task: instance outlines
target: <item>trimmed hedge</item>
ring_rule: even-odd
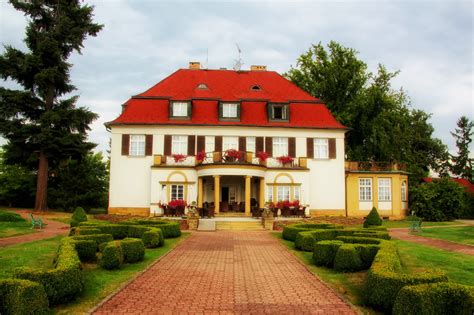
[[[401,265],[396,244],[388,241],[382,243],[375,257],[371,267],[368,272],[365,291],[367,299],[367,304],[386,311],[390,311],[395,301],[397,295],[404,286],[427,283],[444,282],[448,280],[447,276],[442,271],[429,271],[412,275],[402,273]]]
[[[293,241],[295,241],[298,233],[301,232],[313,230],[324,229],[329,229],[342,228],[342,225],[339,225],[327,223],[318,223],[316,224],[297,224],[289,225],[284,227],[282,235],[283,239]]]
[[[17,222],[26,221],[26,220],[16,213],[8,211],[0,210],[0,222]]]
[[[82,222],[84,222],[88,220],[87,215],[83,208],[81,207],[77,207],[73,213],[70,224],[71,227],[75,227],[79,225]]]
[[[365,220],[363,225],[365,229],[371,226],[381,226],[383,222],[383,221],[379,215],[377,209],[374,207],[373,207],[368,215]]]
[[[11,315],[47,314],[49,313],[48,298],[43,286],[41,284],[27,280],[13,279],[4,279],[0,281],[0,314]]]
[[[81,235],[73,236],[72,239],[76,241],[89,240],[95,241],[96,243],[96,250],[100,244],[103,243],[107,243],[114,240],[112,239],[114,239],[112,235],[108,234],[92,234],[88,235]]]
[[[14,274],[15,278],[30,280],[42,284],[48,297],[50,305],[53,305],[66,302],[71,300],[81,293],[84,287],[84,281],[79,256],[75,248],[74,240],[66,236],[61,242],[58,252],[55,268],[51,270],[38,270],[27,268],[19,268],[15,269]]]
[[[442,283],[420,284],[421,285],[405,286],[398,294],[394,304],[392,313],[395,315],[442,315],[446,314],[461,315],[470,315],[474,314],[474,287],[448,282],[440,282]]]
[[[314,247],[313,256],[313,261],[315,265],[322,266],[333,267],[334,259],[339,248],[341,246],[345,243],[339,240],[330,240],[328,241],[321,241],[316,243]]]
[[[90,227],[78,227],[74,229],[74,234],[72,235],[86,235],[97,234],[101,234],[101,230],[99,229],[94,228]]]
[[[82,262],[93,261],[96,259],[96,253],[98,248],[97,244],[95,240],[74,240],[74,242],[75,248],[78,254],[80,259]]]
[[[362,261],[358,252],[356,248],[357,245],[353,244],[342,244],[338,249],[335,256],[334,261],[334,269],[345,272],[350,271],[357,271],[362,269],[363,265]]]
[[[131,238],[124,238],[120,243],[123,251],[124,257],[124,262],[132,263],[136,262],[141,261],[144,259],[145,251],[145,247],[143,242],[141,239]]]
[[[103,248],[101,257],[99,262],[100,262],[101,267],[108,270],[113,269],[118,269],[123,264],[124,260],[124,254],[121,245],[119,241],[114,241],[107,243],[105,247]]]
[[[142,219],[140,220],[135,220],[126,222],[141,224],[139,225],[142,225],[156,227],[161,229],[163,233],[164,238],[175,238],[181,236],[181,233],[180,226],[179,222],[166,221],[162,220],[151,220],[153,219],[147,220]]]

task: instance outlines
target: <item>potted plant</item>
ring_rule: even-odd
[[[233,162],[241,160],[242,156],[242,152],[235,149],[229,149],[225,151],[225,155],[226,161],[231,162]]]
[[[184,161],[185,160],[187,156],[182,154],[172,154],[173,160],[174,158],[175,163],[179,163]]]
[[[256,157],[259,159],[259,163],[262,165],[266,165],[266,162],[269,156],[265,151],[261,151],[256,153]]]
[[[293,157],[289,156],[281,156],[276,158],[282,165],[283,166],[289,166],[293,163],[294,159]]]
[[[205,159],[206,158],[206,154],[205,151],[199,151],[201,152],[197,152],[196,156],[196,160],[197,164],[201,164]]]

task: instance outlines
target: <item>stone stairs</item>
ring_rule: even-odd
[[[262,231],[266,230],[264,229],[260,220],[253,220],[251,221],[216,221],[216,230],[229,230],[238,231],[236,230],[245,231]]]

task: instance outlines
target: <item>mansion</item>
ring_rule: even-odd
[[[254,208],[263,208],[266,202],[296,201],[305,206],[306,215],[366,216],[374,205],[384,217],[403,217],[407,211],[407,174],[403,165],[392,163],[363,163],[346,161],[344,149],[345,133],[351,131],[336,120],[322,101],[311,96],[274,71],[269,71],[263,66],[253,66],[247,71],[201,69],[199,63],[190,63],[189,69],[180,69],[141,94],[133,96],[125,103],[119,117],[106,124],[111,133],[111,152],[109,214],[163,215],[162,205],[180,199],[189,204],[194,201],[200,207],[212,207],[216,216],[226,212],[239,213],[243,216],[250,216]]]

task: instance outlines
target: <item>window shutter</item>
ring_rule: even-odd
[[[192,135],[194,136],[188,136],[188,155],[190,156],[194,156],[195,154],[196,136]]]
[[[238,103],[237,108],[237,117],[240,121],[241,117],[241,108],[242,104],[240,103]]]
[[[307,157],[310,158],[314,158],[314,138],[307,138]]]
[[[190,101],[188,102],[187,111],[187,117],[191,118],[192,116],[192,102]]]
[[[295,137],[289,137],[288,140],[288,155],[291,157],[296,157],[296,141]]]
[[[247,151],[246,146],[246,137],[239,137],[238,144],[239,142],[239,151]]]
[[[272,107],[270,103],[267,103],[267,113],[268,119],[269,121],[273,119],[272,114]],[[268,154],[268,151],[267,152]]]
[[[264,151],[264,137],[256,137],[256,152],[259,152]]]
[[[222,143],[223,139],[222,136],[216,136],[215,139],[215,151],[219,151],[218,152],[222,151]]]
[[[129,153],[130,139],[130,135],[128,134],[122,134],[122,143],[121,154],[123,155],[127,155],[128,157]]]
[[[329,140],[328,138],[329,154],[329,159],[336,159],[336,143],[335,138],[330,138]]]
[[[273,141],[272,137],[266,137],[265,140],[265,151],[271,158],[273,155]]]
[[[172,137],[171,135],[165,135],[164,140],[164,154],[165,156],[169,156],[171,155]]]
[[[205,136],[197,136],[197,152],[205,151]]]
[[[146,135],[145,142],[145,154],[146,156],[150,156],[152,155],[153,147],[153,135]]]

